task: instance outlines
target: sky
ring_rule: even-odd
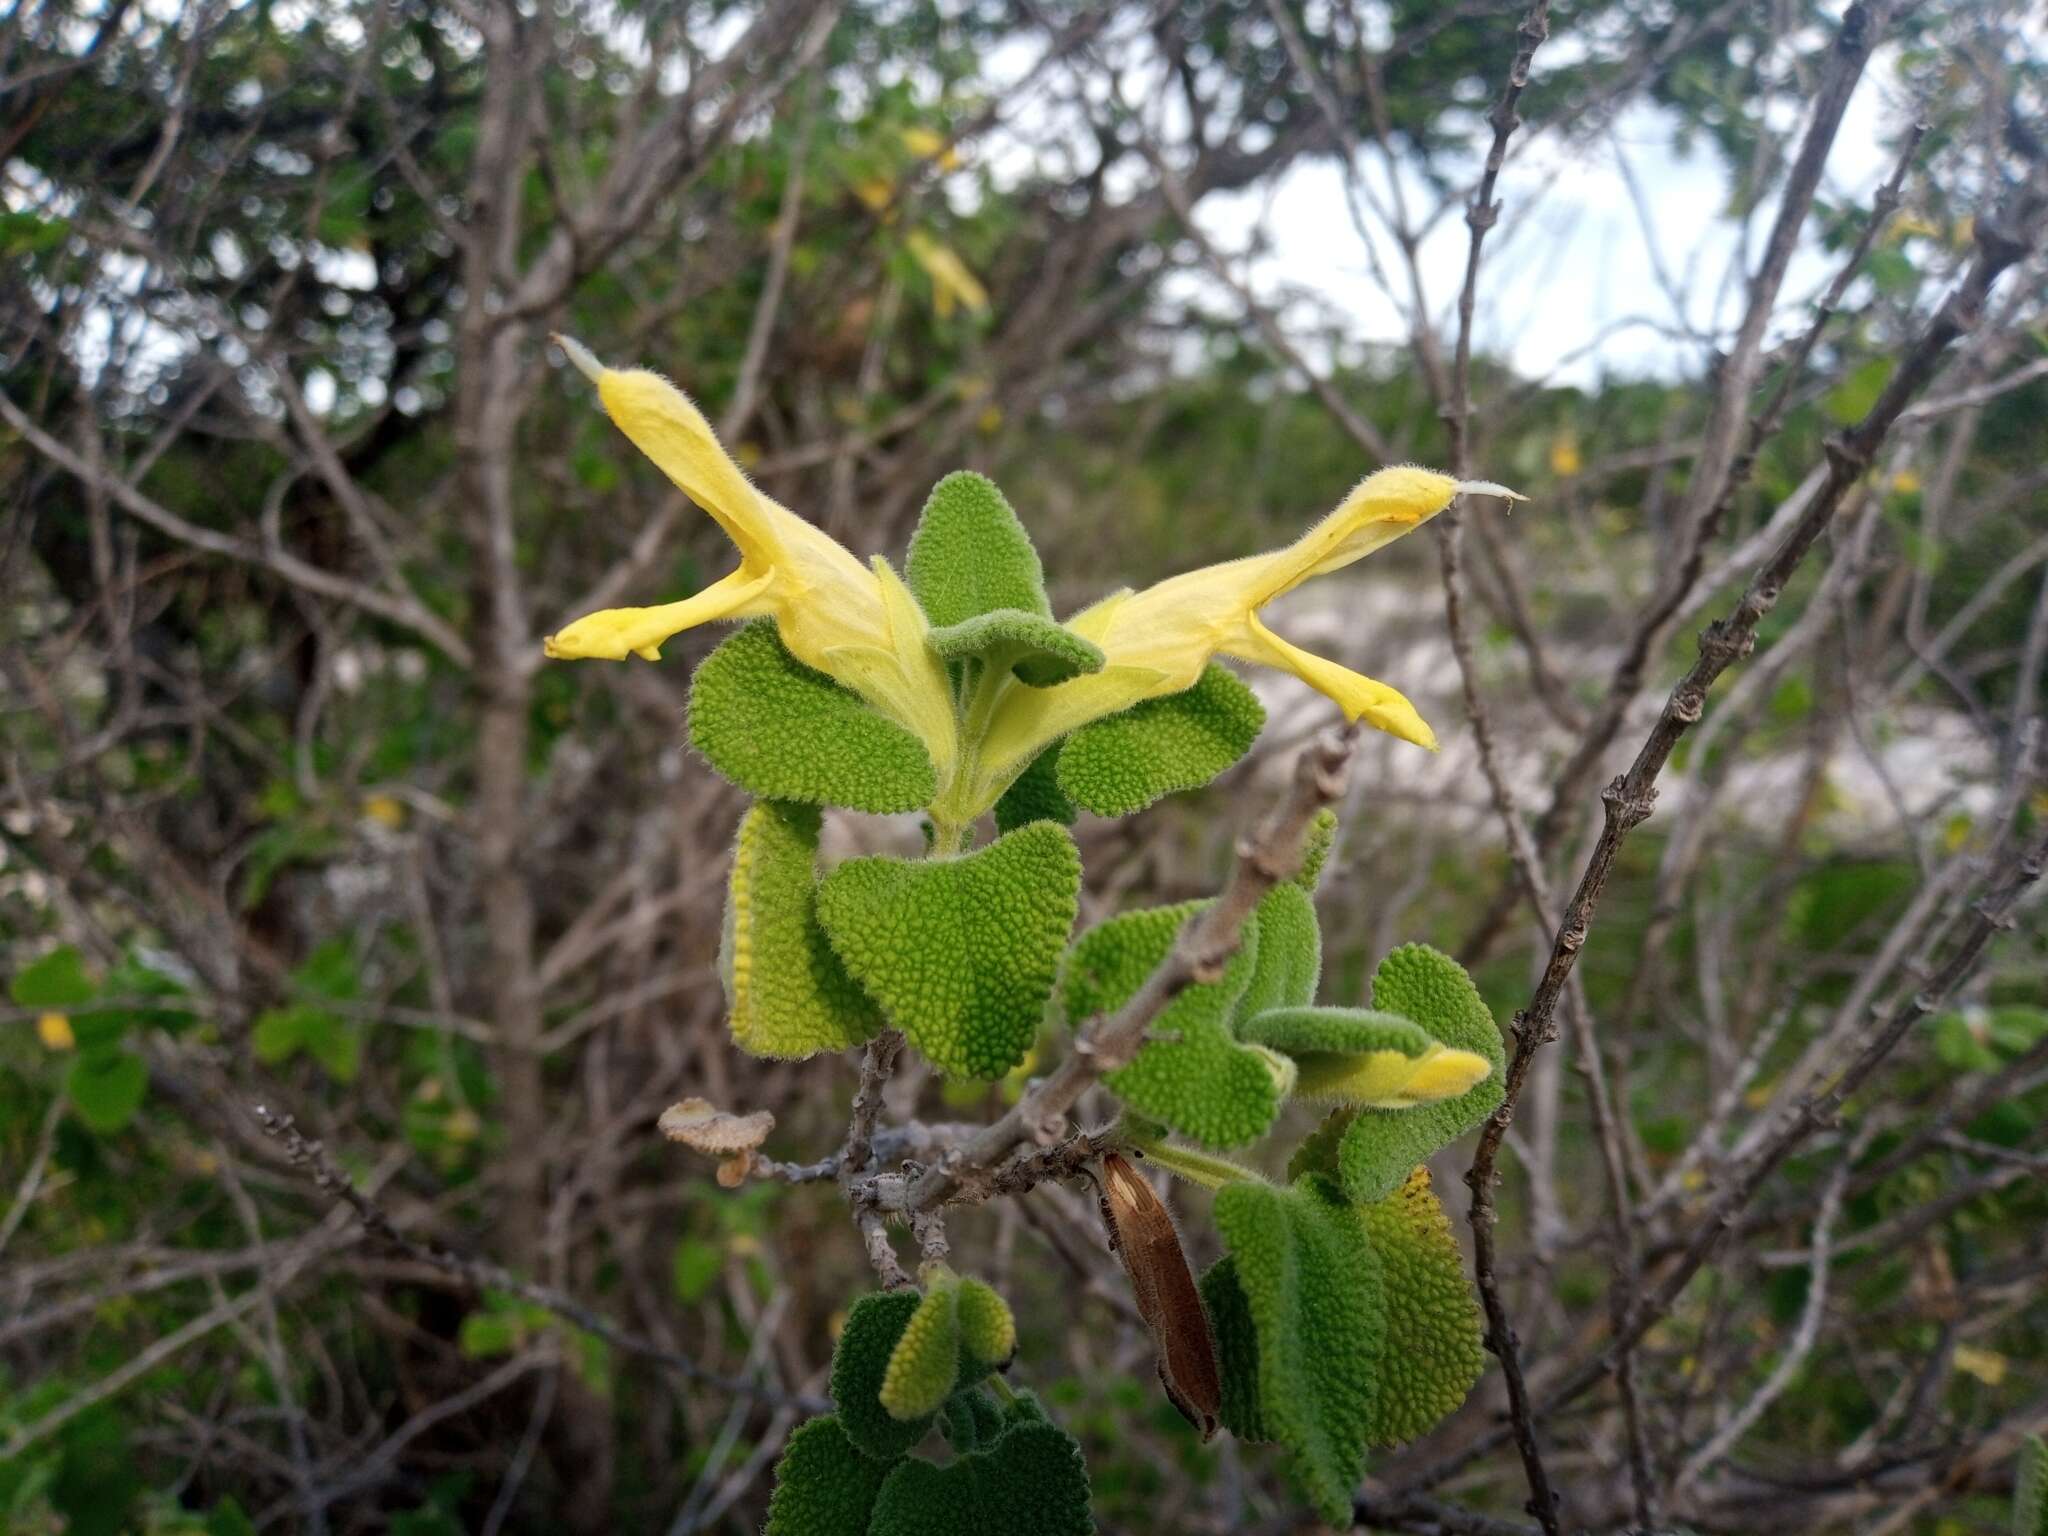
[[[1605,376],[1669,376],[1698,367],[1702,335],[1739,320],[1741,286],[1725,282],[1742,227],[1727,215],[1731,179],[1710,145],[1680,153],[1671,116],[1647,104],[1624,113],[1608,138],[1574,146],[1539,134],[1511,157],[1500,179],[1503,220],[1488,237],[1475,328],[1479,349],[1507,356],[1523,375],[1584,386]],[[1290,294],[1314,295],[1362,338],[1400,341],[1406,322],[1374,281],[1346,205],[1342,170],[1333,160],[1293,166],[1272,188],[1208,198],[1200,218],[1219,247],[1241,253],[1261,234],[1266,253],[1250,261],[1249,286],[1268,303]],[[1881,51],[1853,97],[1827,167],[1822,197],[1867,200],[1890,167],[1884,141],[1904,113]],[[1423,241],[1420,264],[1438,317],[1450,317],[1462,276],[1469,233],[1461,216],[1442,219]],[[1830,263],[1808,239],[1793,263],[1784,293],[1789,300],[1817,293],[1831,277]],[[1636,182],[1656,243],[1647,244],[1623,164]],[[1751,226],[1751,259],[1769,226],[1768,209]],[[1409,187],[1412,210],[1433,207],[1433,197],[1417,184]],[[1682,316],[1659,282],[1659,267],[1685,301]],[[1383,238],[1382,259],[1394,273],[1395,247]]]

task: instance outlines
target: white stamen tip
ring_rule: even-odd
[[[1523,495],[1497,483],[1484,481],[1465,481],[1457,483],[1457,491],[1461,494],[1472,494],[1492,496],[1512,502],[1528,500]]]
[[[590,350],[571,337],[557,333],[550,338],[576,369],[593,382],[597,382],[605,370],[604,366]]]

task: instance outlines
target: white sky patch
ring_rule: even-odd
[[[1497,190],[1504,212],[1485,249],[1474,330],[1479,351],[1506,357],[1523,376],[1589,387],[1605,376],[1666,378],[1698,370],[1706,347],[1739,322],[1744,286],[1730,266],[1748,234],[1744,270],[1760,251],[1776,203],[1767,204],[1745,225],[1728,213],[1733,178],[1709,143],[1678,151],[1675,120],[1659,109],[1641,105],[1622,114],[1609,135],[1582,144],[1537,134],[1505,167]],[[1360,340],[1400,343],[1407,335],[1406,280],[1393,240],[1380,233],[1378,254],[1402,304],[1380,288],[1350,216],[1340,167],[1328,159],[1294,165],[1274,185],[1204,200],[1201,222],[1222,250],[1245,251],[1258,235],[1268,247],[1243,274],[1263,301],[1311,295]],[[1893,74],[1880,54],[1852,99],[1823,180],[1823,197],[1867,202],[1891,164],[1883,140],[1904,114],[1881,83]],[[1427,299],[1440,330],[1451,326],[1469,238],[1461,207],[1435,223],[1419,246]],[[1823,288],[1834,268],[1808,232],[1787,276],[1788,301]],[[1411,176],[1403,181],[1412,219],[1434,211],[1439,196]],[[1371,151],[1367,176],[1384,201],[1384,166]],[[1646,216],[1637,215],[1623,159],[1642,196]]]

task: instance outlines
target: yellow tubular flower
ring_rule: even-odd
[[[604,610],[581,618],[543,641],[546,656],[556,659],[658,659],[660,646],[677,632],[711,621],[771,616],[788,651],[805,664],[831,676],[923,741],[943,784],[957,759],[953,705],[946,675],[925,644],[926,620],[907,588],[883,560],[866,565],[828,535],[756,489],[718,441],[705,417],[685,395],[654,372],[608,369],[576,341],[559,335],[555,340],[575,366],[594,382],[613,423],[727,533],[740,554],[739,568],[691,598],[654,607]]]
[[[1077,615],[1067,626],[1102,647],[1107,661],[1102,670],[1047,689],[1011,688],[996,712],[976,770],[975,799],[993,785],[997,792],[1051,742],[1080,726],[1138,703],[1191,688],[1213,656],[1223,654],[1289,671],[1336,702],[1347,716],[1433,751],[1436,735],[1397,690],[1292,645],[1271,632],[1259,619],[1258,610],[1313,576],[1327,574],[1378,550],[1429,520],[1462,493],[1524,499],[1492,482],[1464,481],[1411,465],[1379,470],[1359,483],[1337,508],[1300,539],[1283,549],[1189,572],[1139,592],[1119,592]]]

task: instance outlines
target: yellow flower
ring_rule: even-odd
[[[37,1021],[37,1033],[42,1044],[51,1051],[68,1051],[75,1048],[75,1036],[67,1016],[62,1012],[50,1011],[39,1015]]]
[[[921,231],[913,230],[904,236],[906,249],[925,271],[932,282],[935,312],[942,319],[951,315],[955,303],[976,314],[986,311],[990,302],[985,288],[956,252]]]
[[[651,371],[609,369],[573,339],[556,337],[571,362],[597,385],[601,401],[617,427],[725,531],[740,553],[739,568],[691,598],[653,607],[602,610],[579,619],[543,642],[549,658],[622,660],[631,654],[656,661],[662,643],[683,630],[717,620],[772,616],[784,645],[799,661],[834,678],[922,741],[943,784],[956,758],[953,703],[945,670],[925,645],[928,626],[915,598],[883,559],[866,566],[830,536],[758,491],[720,444],[701,412],[685,395]]]
[[[1286,670],[1334,700],[1348,717],[1435,751],[1436,736],[1405,697],[1393,688],[1298,648],[1273,633],[1260,619],[1258,610],[1308,579],[1340,569],[1398,539],[1442,511],[1461,492],[1523,499],[1490,482],[1459,482],[1446,475],[1414,466],[1396,466],[1366,477],[1336,509],[1301,538],[1283,549],[1189,572],[1142,591],[1115,593],[1068,621],[1068,627],[1098,645],[1107,657],[1103,670],[1046,689],[1012,685],[994,711],[967,793],[971,802],[994,798],[1043,749],[1075,728],[1143,701],[1191,688],[1213,656],[1225,655]]]
[[[962,160],[945,136],[929,128],[913,126],[901,130],[900,138],[905,148],[920,159],[931,160],[943,171],[953,171],[961,168]]]

